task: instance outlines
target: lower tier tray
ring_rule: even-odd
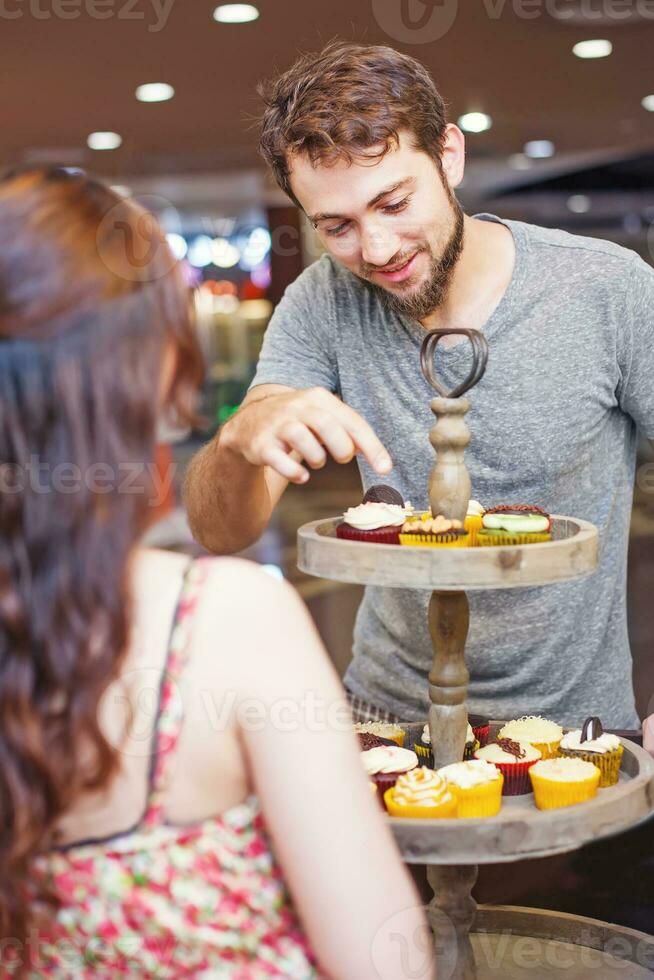
[[[502,809],[497,816],[489,818],[455,819],[424,819],[387,817],[405,862],[419,864],[492,864],[547,856],[572,851],[594,840],[631,829],[651,816],[654,810],[654,760],[644,749],[624,738],[624,751],[618,785],[598,790],[597,796],[588,802],[556,810],[540,811],[535,806],[533,794],[502,797]],[[422,725],[403,725],[411,738],[421,733]],[[496,734],[492,725],[491,738]]]
[[[569,980],[587,980],[594,977],[598,980],[654,980],[654,937],[640,931],[580,916],[546,910],[506,906],[481,905],[477,908],[471,936],[477,980],[529,980],[549,978],[565,978]],[[447,975],[447,953],[441,965],[441,972]],[[452,948],[452,957],[456,957],[456,947]]]

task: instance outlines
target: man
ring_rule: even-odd
[[[654,273],[637,255],[613,244],[483,215],[465,217],[454,195],[464,170],[464,136],[445,119],[444,104],[426,70],[416,61],[389,48],[337,43],[302,59],[265,89],[261,146],[280,186],[309,215],[327,252],[288,288],[268,327],[256,377],[242,407],[192,463],[187,494],[191,524],[199,540],[214,552],[234,552],[248,545],[262,532],[288,482],[301,483],[330,456],[342,463],[356,455],[364,487],[387,481],[418,506],[425,506],[433,452],[428,440],[431,392],[419,370],[419,350],[426,330],[436,327],[476,327],[484,332],[491,350],[486,375],[472,392],[468,421],[473,438],[466,455],[474,496],[486,504],[527,503],[590,520],[600,528],[601,554],[599,572],[583,581],[547,587],[472,594],[467,652],[470,710],[497,717],[536,712],[571,726],[593,713],[611,727],[637,727],[626,620],[626,561],[638,425],[647,438],[654,437]],[[428,703],[426,676],[433,657],[426,624],[427,591],[368,588],[356,621],[353,660],[344,680],[359,716],[425,720]],[[448,388],[468,374],[468,343],[452,341],[437,356],[437,370]]]

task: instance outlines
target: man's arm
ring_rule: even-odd
[[[337,462],[349,462],[357,452],[363,453],[372,467],[379,473],[388,473],[392,467],[390,457],[368,423],[331,393],[321,388],[295,390],[284,386],[268,384],[253,388],[237,412],[222,428],[214,440],[201,450],[191,462],[186,479],[185,500],[192,532],[202,545],[217,555],[239,552],[256,541],[266,527],[273,511],[289,481],[300,485],[309,479],[308,467],[315,469],[325,465],[328,452]]]

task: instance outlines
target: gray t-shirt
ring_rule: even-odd
[[[470,629],[465,650],[470,677],[468,700],[470,710],[498,718],[536,712],[568,725],[578,725],[588,715],[599,715],[608,727],[637,726],[626,618],[626,562],[636,454],[636,426],[647,438],[654,438],[654,271],[633,252],[608,242],[506,220],[515,240],[516,262],[510,286],[483,329],[491,349],[486,374],[469,395],[471,407],[467,420],[473,438],[465,455],[474,494],[483,504],[530,503],[593,522],[600,531],[600,567],[596,574],[581,581],[546,587],[470,593]],[[427,436],[434,419],[429,406],[433,393],[421,374],[418,357],[425,330],[418,322],[392,313],[368,286],[328,257],[321,257],[288,288],[268,327],[254,384],[276,383],[296,388],[322,386],[337,394],[370,423],[393,457],[393,472],[382,479],[358,456],[363,486],[387,481],[418,507],[427,507],[428,478],[435,457]],[[344,679],[352,692],[409,720],[424,720],[428,706],[426,677],[433,659],[427,624],[428,591],[368,587],[356,619],[353,660]],[[468,373],[469,345],[465,342],[437,352],[437,372],[450,389]]]

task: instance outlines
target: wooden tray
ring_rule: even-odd
[[[553,516],[552,541],[529,545],[463,548],[435,548],[416,546],[386,545],[338,539],[335,530],[341,519],[337,518],[316,521],[302,526],[298,532],[298,567],[306,573],[343,582],[402,588],[433,589],[444,591],[499,589],[544,585],[582,578],[596,571],[598,555],[598,532],[595,526],[583,520],[559,516]]]
[[[650,816],[654,805],[654,760],[646,751],[627,739],[621,739],[624,749],[619,782],[616,786],[600,789],[593,800],[570,807],[540,812],[535,806],[533,794],[503,797],[501,811],[496,817],[486,818],[424,820],[392,817],[388,818],[404,859],[407,863],[430,864],[479,864],[509,862],[522,859],[542,857],[572,851],[591,841],[632,828]],[[423,725],[404,725],[411,736],[419,735]],[[495,726],[491,726],[491,741],[495,735]]]

